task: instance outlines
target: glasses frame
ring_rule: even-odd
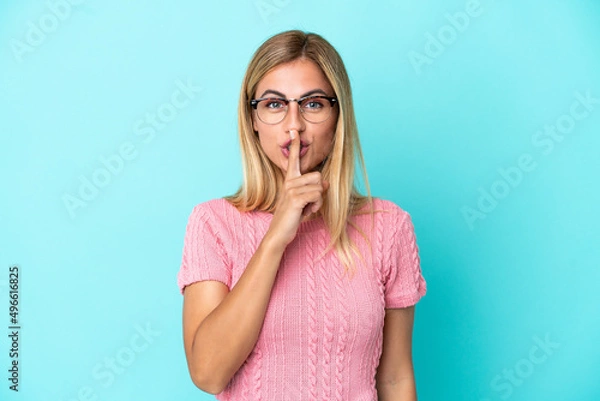
[[[302,107],[299,107],[301,113],[300,114],[304,120],[313,124],[319,124],[324,122],[328,120],[331,115],[331,111],[336,104],[338,104],[338,100],[336,97],[332,97],[321,95],[310,95],[295,99],[293,98],[287,99],[279,97],[268,97],[252,99],[249,102],[252,108],[257,111],[257,116],[262,123],[269,125],[275,125],[281,123],[285,118],[289,110],[289,103],[294,101],[298,103],[298,105],[305,100],[310,99],[325,99],[329,101],[331,107],[330,112],[326,119],[317,123],[310,121],[306,118],[304,114],[305,112]],[[281,120],[275,123],[269,123],[262,120],[259,115],[257,107],[260,102],[266,100],[274,100],[283,102],[285,105],[285,112]]]

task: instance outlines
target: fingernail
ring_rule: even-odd
[[[290,138],[293,140],[295,137],[295,132],[294,130],[290,130]]]

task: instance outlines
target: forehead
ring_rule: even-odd
[[[331,95],[332,88],[324,74],[318,65],[312,61],[304,59],[300,59],[291,62],[279,65],[267,73],[261,80],[257,86],[256,95],[260,96],[265,90],[270,89],[279,91],[290,97],[300,96],[309,91],[315,89],[322,89]]]

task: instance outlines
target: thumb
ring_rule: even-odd
[[[325,181],[324,179],[323,183],[323,187],[325,191],[329,189],[330,185],[329,181]]]

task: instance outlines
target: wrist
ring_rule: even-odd
[[[259,246],[261,247],[270,254],[275,254],[279,253],[282,255],[288,245],[283,243],[277,237],[273,235],[268,231],[263,238]]]

